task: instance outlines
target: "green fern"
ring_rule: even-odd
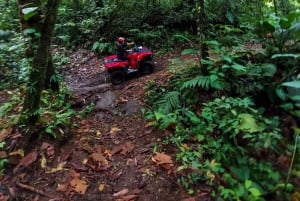
[[[205,76],[201,75],[189,80],[184,82],[181,88],[181,90],[198,87],[208,90],[212,88],[214,89],[221,90],[228,89],[229,85],[222,77],[224,77],[224,75],[220,74],[212,74],[208,76]]]
[[[183,83],[182,88],[181,86],[181,90],[189,88],[193,88],[198,87],[206,89],[209,89],[210,81],[210,76],[205,76],[199,75],[201,76],[198,76]]]
[[[181,103],[180,98],[180,92],[178,91],[171,91],[166,94],[158,101],[155,103],[158,104],[162,109],[163,107],[164,112],[168,113],[174,109],[179,108]]]

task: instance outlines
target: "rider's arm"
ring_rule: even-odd
[[[134,45],[136,43],[132,42],[128,42],[130,43],[127,43],[127,45]]]

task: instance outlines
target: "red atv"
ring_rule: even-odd
[[[129,65],[129,61],[127,60],[118,60],[117,55],[113,55],[105,57],[104,58],[105,69],[109,72],[111,81],[114,84],[120,84],[126,79],[127,75],[131,74],[132,73],[138,73],[143,75],[152,73],[154,70],[154,64],[152,60],[152,58],[153,52],[149,49],[145,47],[139,46],[141,47],[135,47],[128,51],[128,56],[130,59],[130,67]]]

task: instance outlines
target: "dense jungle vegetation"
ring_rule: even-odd
[[[163,145],[175,147],[176,154],[178,182],[191,195],[199,193],[199,186],[210,186],[209,197],[213,200],[289,200],[300,201],[300,67],[300,2],[296,0],[198,0],[159,0],[143,1],[129,0],[125,1],[115,0],[29,1],[16,1],[0,0],[1,17],[0,22],[0,91],[10,91],[10,101],[0,102],[1,130],[14,125],[28,135],[35,135],[38,127],[44,129],[42,137],[48,135],[58,138],[63,134],[55,132],[58,125],[72,126],[71,118],[79,113],[67,102],[68,91],[63,82],[61,67],[69,60],[62,52],[83,49],[92,50],[100,60],[104,56],[115,52],[117,36],[123,36],[137,44],[150,46],[154,51],[156,56],[163,57],[169,53],[179,51],[189,59],[172,58],[170,65],[166,67],[170,74],[163,83],[149,82],[146,87],[147,106],[142,111],[144,117],[154,127],[169,133],[169,137],[163,140]],[[0,160],[0,172],[4,175],[8,157],[3,156]],[[38,42],[43,36],[49,48]],[[5,148],[7,143],[1,138],[0,147]]]

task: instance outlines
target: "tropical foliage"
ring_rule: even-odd
[[[60,2],[54,30],[52,48],[58,46],[74,50],[78,48],[86,48],[95,52],[99,57],[115,51],[115,38],[121,35],[138,44],[146,43],[162,56],[167,52],[180,49],[183,55],[193,59],[188,62],[179,59],[167,68],[173,76],[163,84],[149,83],[146,92],[149,108],[144,111],[145,117],[160,129],[168,131],[170,136],[163,142],[173,145],[177,149],[178,180],[189,193],[198,193],[198,185],[208,185],[210,189],[210,196],[215,200],[299,200],[299,174],[300,162],[296,156],[299,155],[300,81],[299,61],[300,57],[300,20],[299,1],[293,0],[286,1],[280,0],[267,1],[253,0],[249,1],[221,0],[196,1],[192,0],[140,1],[73,0]],[[5,126],[17,124],[18,117],[13,110],[22,108],[21,94],[25,92],[25,84],[37,84],[30,79],[30,72],[35,72],[31,58],[26,57],[26,51],[30,48],[37,53],[36,48],[41,34],[33,29],[19,29],[18,6],[16,2],[0,0],[1,17],[0,22],[0,89],[10,89],[11,102],[0,105],[0,118],[8,118]],[[76,113],[68,102],[68,91],[62,87],[57,95],[46,88],[40,91],[40,106],[30,113],[39,117],[37,121],[42,134],[49,134],[55,137],[64,135],[63,127],[72,125],[71,117]],[[38,1],[40,6],[31,6],[21,9],[24,19],[28,24],[37,15],[46,11],[48,1]],[[54,54],[55,74],[58,69],[67,59]],[[0,160],[0,175],[8,160],[4,158]],[[33,88],[26,86],[29,94],[35,92]],[[60,75],[51,78],[61,83]],[[52,57],[48,54],[44,61],[51,61]],[[288,168],[285,167],[282,161],[288,161]],[[6,146],[4,142],[0,142],[0,147]],[[38,16],[47,17],[47,12]],[[31,41],[33,46],[27,46]]]

